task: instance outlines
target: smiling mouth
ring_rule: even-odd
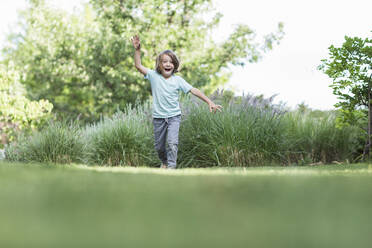
[[[173,70],[170,68],[165,68],[163,69],[167,72],[171,72]]]

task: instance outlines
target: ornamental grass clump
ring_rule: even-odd
[[[216,92],[211,98],[213,101],[223,105],[223,111],[216,114],[210,114],[208,109],[202,106],[198,106],[201,101],[196,101],[184,102],[183,107],[185,114],[181,127],[180,136],[180,142],[179,167],[195,166],[197,167],[220,166],[246,166],[268,164],[278,161],[278,153],[283,135],[283,127],[281,124],[281,119],[284,113],[283,108],[272,103],[274,97],[266,99],[249,95],[238,97],[227,97],[221,92]]]
[[[85,145],[84,152],[84,162],[88,164],[93,164],[115,166],[152,166],[159,165],[153,146],[153,132],[151,120],[151,115],[148,104],[134,108],[129,107],[123,112],[118,112],[110,118],[105,118],[96,124],[88,125],[83,132],[83,137]]]
[[[42,130],[34,133],[30,136],[20,136],[17,141],[10,144],[6,149],[6,158],[11,161],[36,162],[68,163],[75,162],[80,162],[83,155],[82,153],[84,144],[81,139],[81,132],[79,126],[74,122],[69,123],[63,122],[51,122]]]
[[[330,112],[323,116],[315,117],[308,112],[303,113],[299,111],[287,113],[283,119],[283,124],[285,127],[285,139],[283,139],[281,153],[283,156],[283,163],[289,164],[328,163],[348,160],[352,160],[360,147],[359,137],[361,132],[356,126],[345,126],[341,128],[336,126],[336,113]]]
[[[247,166],[280,165],[304,165],[309,164],[354,161],[363,146],[360,138],[363,131],[354,126],[337,127],[335,111],[323,112],[319,115],[315,115],[313,111],[288,111],[283,106],[273,104],[273,97],[266,98],[249,95],[235,97],[229,92],[217,92],[210,97],[215,103],[223,105],[223,111],[212,115],[203,102],[191,96],[183,97],[181,101],[183,115],[179,135],[178,167]],[[66,163],[79,162],[92,165],[117,166],[159,166],[160,162],[155,151],[151,109],[149,101],[144,104],[133,107],[129,106],[122,112],[118,112],[111,117],[102,118],[99,122],[80,128],[76,123],[52,122],[41,131],[27,137],[20,137],[17,141],[6,147],[6,158],[13,161]]]

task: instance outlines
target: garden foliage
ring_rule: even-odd
[[[217,92],[210,98],[224,106],[223,111],[215,114],[210,113],[206,105],[197,98],[186,96],[182,101],[183,118],[180,131],[178,167],[242,166],[268,165],[269,164],[296,165],[350,161],[355,159],[362,144],[359,138],[361,130],[353,126],[336,127],[336,113],[330,112],[323,115],[312,115],[311,112],[289,111],[282,106],[273,104],[271,98],[267,99],[250,95],[238,97]],[[31,161],[76,162],[99,165],[156,166],[160,165],[153,146],[153,130],[150,103],[142,106],[129,107],[123,112],[118,112],[110,118],[103,118],[99,122],[82,127],[77,125],[63,128],[58,124],[52,124],[43,131],[10,146],[7,150],[7,156],[9,160]]]
[[[28,133],[42,126],[47,120],[51,118],[51,113],[53,106],[50,102],[46,100],[32,101],[27,98],[24,87],[21,83],[20,85],[18,72],[11,67],[7,67],[0,65],[0,140],[0,147],[9,142],[10,141],[14,141],[19,131],[22,131]]]

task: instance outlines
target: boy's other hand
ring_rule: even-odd
[[[221,112],[222,111],[222,107],[221,105],[217,105],[212,102],[211,102],[207,105],[209,105],[209,108],[210,112],[216,113],[217,111],[217,110]]]
[[[132,37],[131,40],[133,45],[136,50],[139,50],[141,46],[139,37],[140,36],[136,35]]]

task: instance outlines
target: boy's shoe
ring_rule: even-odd
[[[159,167],[162,169],[167,169],[167,165],[163,164]]]

